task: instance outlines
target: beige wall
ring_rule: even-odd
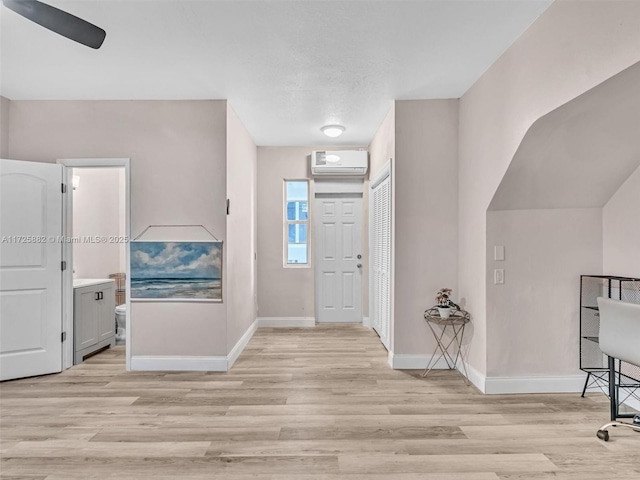
[[[8,151],[9,129],[9,124],[10,100],[4,97],[0,96],[0,158],[8,159]]]
[[[283,264],[283,244],[284,240],[283,211],[284,179],[310,179],[309,157],[312,147],[258,147],[257,221],[258,231],[258,317],[314,317],[314,268],[312,263],[309,267],[285,268]]]
[[[487,332],[487,377],[559,376],[578,374],[579,298],[579,279],[581,274],[602,274],[602,208],[578,209],[514,210],[487,212],[487,247],[486,254],[487,316],[490,320]],[[494,245],[505,246],[505,261],[494,261]],[[504,285],[494,285],[493,269],[504,269]]]
[[[637,132],[640,120],[640,61],[540,118],[529,129],[519,146],[490,204],[490,210],[570,208],[585,208],[602,207],[640,165],[640,137]]]
[[[310,146],[306,147],[258,147],[257,222],[258,228],[258,316],[279,318],[290,317],[315,317],[314,242],[313,215],[310,219],[310,266],[289,268],[283,266],[284,244],[284,202],[284,180],[311,179],[310,168],[310,152],[316,150],[343,150],[361,147],[345,147]],[[363,315],[367,313],[367,277],[363,275]],[[313,204],[313,181],[310,181],[310,208]],[[364,224],[363,245],[368,241],[366,221]],[[366,251],[363,247],[363,264],[367,265]]]
[[[435,303],[436,292],[443,287],[452,288],[457,299],[457,239],[458,185],[457,181],[458,109],[458,100],[412,100],[408,101],[397,101],[395,107],[395,149],[396,153],[395,170],[395,282],[393,350],[395,354],[431,354],[435,345],[425,325],[423,315],[424,311]]]
[[[640,186],[630,178],[631,186],[619,187],[640,162],[640,143],[637,139],[640,107],[640,63],[637,63],[537,120],[524,137],[490,205],[491,210],[510,212],[488,212],[487,232],[487,377],[554,376],[577,373],[578,357],[577,344],[579,311],[576,302],[565,301],[576,296],[580,274],[602,274],[604,257],[608,257],[600,236],[608,237],[614,261],[623,261],[617,252],[628,258],[639,252],[632,238],[640,232],[640,213],[637,208],[640,198],[632,193]],[[493,261],[493,251],[496,239],[508,242],[511,253],[505,262]],[[603,230],[602,207],[619,188],[608,217],[611,228]],[[493,285],[493,270],[506,268],[506,285]],[[545,352],[540,358],[531,357],[530,350]],[[545,314],[549,304],[554,305],[554,315]],[[489,379],[487,391],[496,388]],[[566,383],[563,388],[577,388]],[[518,291],[527,293],[518,297]]]
[[[618,190],[603,208],[603,270],[605,274],[640,278],[640,168],[638,168]]]
[[[256,205],[257,151],[254,143],[232,107],[227,102],[227,180],[227,194],[230,201],[230,213],[227,217],[227,234],[226,251],[227,265],[227,352],[231,351],[238,341],[256,319],[257,301],[257,283],[255,254],[256,250]]]
[[[12,101],[10,108],[10,143],[9,156],[15,159],[52,162],[58,158],[131,157],[131,232],[133,239],[149,225],[178,224],[203,225],[219,239],[226,242],[226,101]],[[227,355],[226,317],[226,305],[206,303],[132,303],[132,355],[175,355],[204,356]]]
[[[487,321],[493,321],[487,315],[486,292],[486,212],[490,201],[526,131],[538,118],[640,60],[640,1],[596,1],[584,2],[557,0],[546,11],[460,99],[459,182],[459,292],[473,316],[474,329],[469,352],[470,365],[482,376],[487,372]],[[496,337],[491,339],[492,345],[508,343],[511,337],[495,330]]]
[[[75,168],[72,173],[80,178],[79,187],[75,190],[71,190],[73,197],[73,236],[77,238],[92,236],[117,237],[121,235],[121,223],[124,221],[120,207],[125,196],[125,192],[120,178],[125,168]],[[109,274],[126,271],[122,268],[126,259],[125,243],[110,242],[98,243],[81,242],[73,245],[73,262],[74,278],[108,278]]]

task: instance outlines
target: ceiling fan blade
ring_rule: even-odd
[[[52,31],[77,42],[92,48],[97,49],[101,47],[106,35],[106,31],[78,17],[39,1],[31,0],[2,0],[2,3],[8,8],[22,16]]]

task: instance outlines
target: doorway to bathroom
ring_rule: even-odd
[[[63,329],[67,336],[63,349],[63,368],[68,368],[101,351],[110,348],[125,349],[126,364],[129,370],[131,347],[131,319],[129,301],[130,283],[129,279],[130,199],[129,159],[65,159],[57,161],[65,167],[63,174],[68,185],[63,207],[63,231],[66,239],[63,245],[63,261],[67,263],[63,274]]]

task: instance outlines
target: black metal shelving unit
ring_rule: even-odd
[[[636,392],[640,387],[640,367],[623,362],[615,359],[616,383],[610,389],[609,380],[609,359],[599,348],[599,328],[600,324],[597,297],[605,297],[640,304],[640,278],[597,275],[581,275],[580,292],[580,331],[579,335],[580,343],[580,369],[587,373],[582,395],[583,397],[588,389],[598,389],[610,397],[615,394],[611,412],[612,419],[633,417],[635,413],[630,413],[621,412],[621,405],[631,398],[640,402],[640,397]]]

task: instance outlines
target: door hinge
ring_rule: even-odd
[[[63,194],[66,193],[67,193],[67,185],[63,183],[61,185],[61,190]]]
[[[67,266],[67,262],[65,261],[61,261],[61,270],[64,271],[66,270]]]
[[[67,341],[66,340],[66,332],[62,332],[61,335],[61,342]]]
[[[226,214],[229,215],[230,213],[230,199],[227,199],[226,202]]]

